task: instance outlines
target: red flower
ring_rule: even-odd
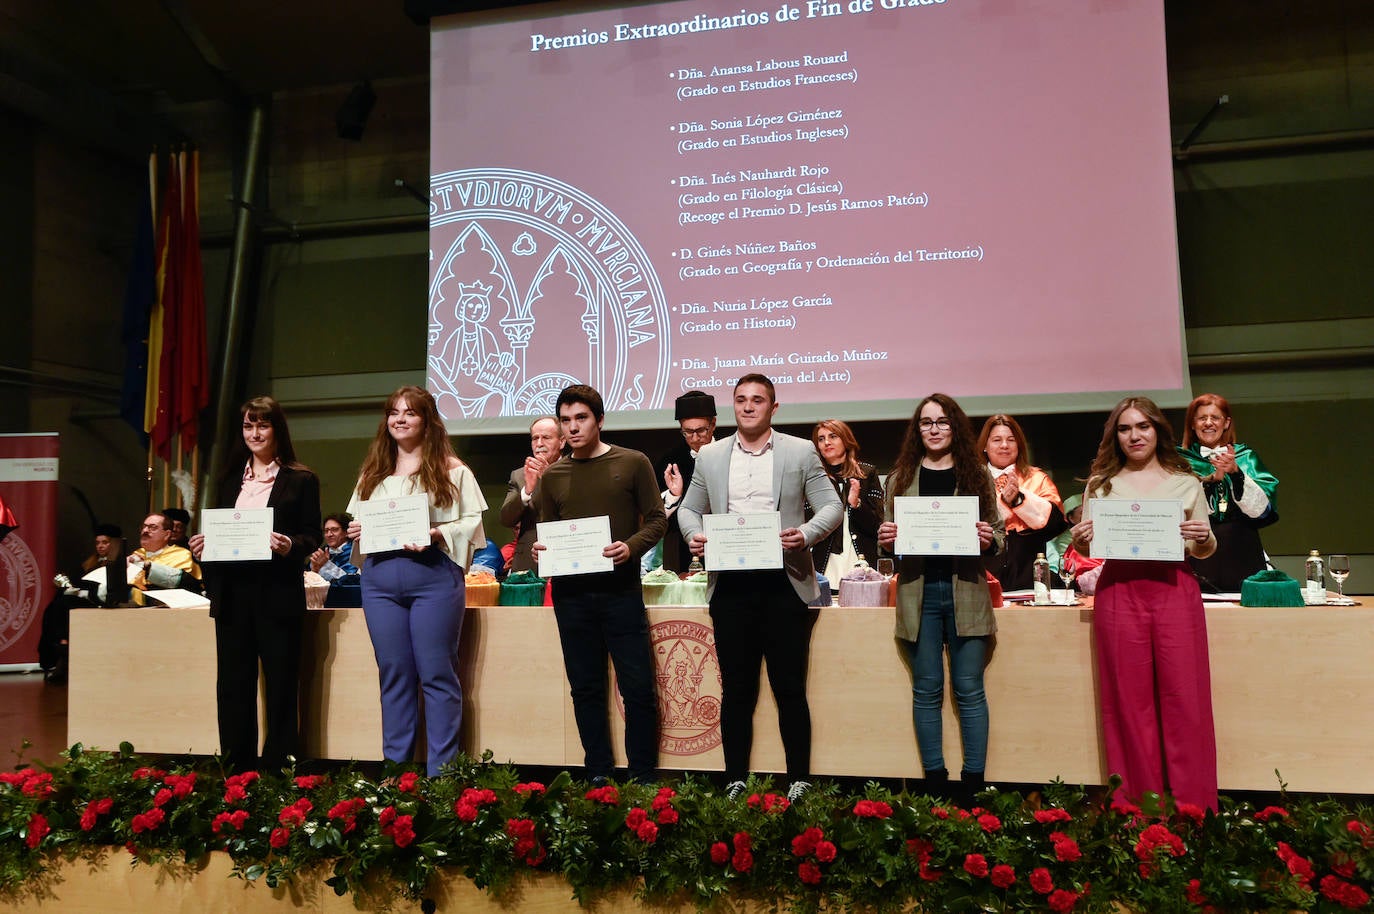
[[[165,819],[165,814],[161,808],[153,807],[145,813],[134,815],[131,820],[131,829],[135,834],[156,829],[160,826]]]
[[[145,766],[137,768],[131,775],[131,780],[140,780],[147,779],[160,780],[167,774],[163,770]]]
[[[949,814],[948,810],[942,807],[932,807],[931,813],[937,818],[944,820],[949,818]]]
[[[798,875],[802,882],[809,885],[818,885],[821,881],[822,877],[822,873],[819,867],[811,861],[807,860],[802,862],[798,868]]]
[[[1050,839],[1054,847],[1057,859],[1062,862],[1073,862],[1081,859],[1082,855],[1080,847],[1076,841],[1063,833],[1055,831],[1051,833]]]
[[[1353,884],[1345,882],[1333,875],[1326,875],[1320,882],[1320,890],[1322,895],[1329,899],[1338,903],[1347,908],[1356,909],[1361,908],[1369,902],[1369,896],[1364,890]]]
[[[514,840],[513,853],[514,857],[521,860],[529,866],[534,867],[543,862],[546,857],[546,851],[538,842],[534,821],[527,819],[508,819],[506,828],[507,834]]]
[[[644,821],[636,830],[636,836],[647,845],[655,842],[658,835],[658,828],[657,824],[651,821]]]
[[[283,848],[288,844],[290,837],[290,830],[284,827],[278,827],[273,829],[269,837],[269,843],[272,848],[277,849]]]
[[[967,854],[963,864],[963,869],[971,875],[978,878],[982,878],[987,876],[989,872],[988,864],[985,857],[980,854]]]
[[[1201,883],[1199,879],[1193,878],[1186,886],[1185,893],[1187,900],[1192,904],[1199,906],[1207,904],[1208,900],[1206,896],[1201,890]]]
[[[943,872],[930,868],[926,861],[921,861],[918,866],[918,874],[921,879],[925,881],[935,882],[942,878]]]
[[[278,819],[281,825],[289,827],[296,827],[304,824],[307,815],[313,808],[313,804],[308,799],[302,798],[283,809],[279,814]]]
[[[996,887],[1004,889],[1008,888],[1015,883],[1016,879],[1014,869],[1010,866],[1004,864],[1000,864],[993,867],[990,875],[991,881]]]
[[[1029,883],[1032,889],[1038,894],[1047,895],[1054,890],[1052,877],[1047,868],[1041,867],[1033,869],[1029,877]]]
[[[302,790],[312,790],[326,783],[327,777],[320,775],[307,775],[295,777],[295,785]]]
[[[1064,914],[1072,910],[1080,896],[1074,892],[1062,889],[1055,889],[1049,896],[1047,900],[1051,910]]]
[[[1192,821],[1197,824],[1201,824],[1205,817],[1205,812],[1204,808],[1196,804],[1184,802],[1180,802],[1176,804],[1177,814]]]
[[[658,823],[663,825],[676,824],[679,820],[679,813],[671,807],[666,807],[659,811],[657,819]]]
[[[249,815],[246,810],[236,810],[232,812],[222,812],[216,815],[212,823],[212,831],[217,834],[227,825],[241,832]]]
[[[1267,806],[1256,812],[1254,816],[1257,820],[1265,821],[1272,817],[1277,816],[1283,818],[1288,818],[1289,814],[1286,809],[1275,806]]]
[[[792,852],[795,856],[804,857],[814,854],[818,843],[823,837],[823,831],[818,827],[812,827],[808,828],[792,840]]]
[[[1351,857],[1343,852],[1336,852],[1332,857],[1330,865],[1333,871],[1338,875],[1347,879],[1354,878],[1356,870],[1356,861]]]
[[[831,841],[819,841],[816,847],[815,854],[816,859],[823,863],[828,863],[833,861],[837,854],[837,848]]]
[[[415,835],[413,828],[413,817],[409,815],[398,815],[391,826],[390,834],[396,846],[404,848],[414,841]]]
[[[734,854],[731,859],[731,864],[736,871],[746,873],[753,867],[754,858],[751,852],[752,842],[751,837],[748,832],[737,832],[733,837]]]
[[[1135,847],[1136,856],[1142,861],[1149,863],[1154,861],[1157,849],[1164,848],[1170,856],[1177,857],[1183,855],[1185,849],[1182,839],[1168,830],[1163,824],[1152,824],[1143,830]]]
[[[887,803],[882,801],[860,800],[855,805],[853,812],[858,817],[887,819],[893,814],[892,807]]]
[[[920,838],[912,838],[907,841],[906,846],[907,852],[911,855],[917,858],[919,862],[923,863],[928,862],[933,852],[934,846],[932,842],[926,839]]]
[[[648,814],[643,808],[637,807],[633,807],[627,815],[625,821],[626,826],[632,830],[636,829],[648,819]]]
[[[396,785],[399,792],[408,793],[414,792],[416,787],[419,776],[416,772],[408,771],[401,774]]]
[[[652,803],[652,809],[657,812],[660,812],[667,808],[671,808],[672,799],[676,796],[676,792],[670,787],[662,787],[659,790]]]
[[[731,853],[729,846],[724,842],[714,842],[710,849],[710,858],[713,863],[717,865],[723,865],[730,859]]]
[[[605,786],[591,789],[585,794],[585,798],[608,805],[616,805],[619,801],[618,789],[612,785]]]
[[[1374,847],[1374,830],[1364,823],[1356,819],[1348,820],[1347,826],[1347,830],[1351,833],[1361,838],[1362,844],[1365,848]]]
[[[174,795],[173,791],[167,788],[163,788],[158,790],[153,799],[153,805],[157,807],[164,806],[173,799]]]
[[[36,849],[46,835],[50,833],[51,829],[45,817],[41,814],[34,812],[29,820],[27,828],[26,846],[30,849]]]
[[[533,794],[541,794],[546,792],[546,786],[538,782],[528,782],[524,783],[517,783],[513,789],[517,793],[526,796]]]
[[[1310,861],[1298,854],[1286,842],[1278,842],[1276,853],[1280,860],[1284,862],[1290,873],[1296,877],[1301,884],[1305,886],[1309,885],[1315,873]]]
[[[1064,822],[1071,821],[1071,816],[1066,810],[1059,808],[1044,809],[1038,810],[1033,813],[1036,822],[1043,824],[1049,824],[1057,822]]]
[[[1114,799],[1110,807],[1112,811],[1122,815],[1138,816],[1142,815],[1142,811],[1140,807],[1132,803],[1127,800],[1118,798]]]
[[[1001,829],[1001,824],[1000,820],[997,816],[990,813],[985,813],[977,817],[977,821],[984,832],[990,833],[995,832]]]
[[[224,796],[224,803],[231,805],[245,799],[247,795],[246,790],[247,786],[260,777],[256,771],[250,771],[230,776],[225,779],[226,790]]]
[[[356,817],[366,805],[366,801],[361,798],[353,798],[336,803],[328,812],[327,817],[331,820],[343,820],[343,833],[347,834],[356,828]]]
[[[81,817],[80,826],[83,831],[91,831],[97,823],[99,816],[108,813],[112,808],[114,801],[110,798],[102,798],[88,803]]]
[[[790,801],[784,796],[772,793],[766,793],[761,796],[756,793],[748,797],[747,804],[750,808],[759,809],[766,813],[781,813],[789,807]]]
[[[497,795],[491,789],[483,789],[467,788],[455,803],[453,808],[456,816],[462,821],[469,823],[475,821],[481,806],[497,803]]]
[[[167,775],[164,779],[164,783],[172,789],[176,798],[182,799],[188,796],[193,792],[197,774],[193,772],[185,775]]]

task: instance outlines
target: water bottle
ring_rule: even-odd
[[[1305,563],[1306,577],[1304,600],[1308,605],[1321,605],[1325,603],[1324,564],[1318,550],[1313,549],[1310,553]]]
[[[1033,564],[1033,603],[1040,605],[1045,605],[1051,603],[1051,573],[1049,564],[1044,553],[1039,553]]]

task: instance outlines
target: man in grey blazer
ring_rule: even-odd
[[[533,421],[530,427],[531,456],[526,459],[523,466],[513,471],[509,480],[507,492],[500,510],[500,518],[503,525],[517,531],[516,547],[510,567],[510,571],[536,570],[531,550],[536,538],[537,513],[535,509],[537,484],[546,469],[561,458],[563,443],[562,431],[556,416],[541,416]]]
[[[842,523],[843,509],[811,442],[772,430],[772,418],[778,406],[773,382],[761,373],[742,376],[733,390],[737,433],[701,448],[691,483],[678,511],[682,535],[694,555],[704,556],[709,546],[703,533],[702,514],[779,512],[784,569],[711,572],[708,581],[708,599],[722,681],[721,722],[727,792],[733,800],[742,791],[748,773],[761,664],[765,659],[778,713],[792,800],[807,790],[810,773],[811,722],[806,693],[806,673],[813,618],[807,604],[819,594],[810,548]],[[814,513],[810,521],[804,519],[808,503]]]

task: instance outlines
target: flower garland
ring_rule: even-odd
[[[459,871],[481,888],[499,893],[530,870],[562,874],[578,901],[589,904],[599,893],[632,887],[643,900],[706,905],[727,897],[779,901],[799,912],[830,908],[1087,912],[1124,908],[1153,912],[1294,911],[1369,911],[1374,864],[1374,812],[1328,800],[1292,799],[1256,810],[1224,798],[1219,813],[1153,796],[1140,806],[1120,801],[1104,805],[1057,781],[1031,796],[988,790],[970,810],[927,797],[893,793],[874,783],[848,797],[833,785],[815,787],[794,804],[759,780],[736,802],[692,776],[674,785],[585,785],[562,773],[547,784],[523,781],[513,766],[460,757],[439,779],[404,771],[377,783],[350,767],[328,775],[270,775],[247,772],[225,776],[215,761],[189,760],[150,765],[126,744],[116,754],[71,747],[60,764],[0,773],[0,897],[22,894],[55,861],[105,846],[123,846],[139,862],[195,861],[211,850],[229,853],[238,875],[271,886],[316,872],[340,895],[382,885],[422,899],[439,870]]]

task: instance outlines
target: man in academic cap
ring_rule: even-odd
[[[675,402],[675,415],[683,440],[666,455],[657,468],[665,486],[662,496],[668,517],[668,530],[662,542],[662,564],[664,568],[679,573],[686,571],[692,558],[684,542],[679,528],[676,509],[689,485],[694,471],[696,457],[701,448],[713,440],[716,427],[717,408],[714,398],[706,392],[691,390],[678,397]]]

